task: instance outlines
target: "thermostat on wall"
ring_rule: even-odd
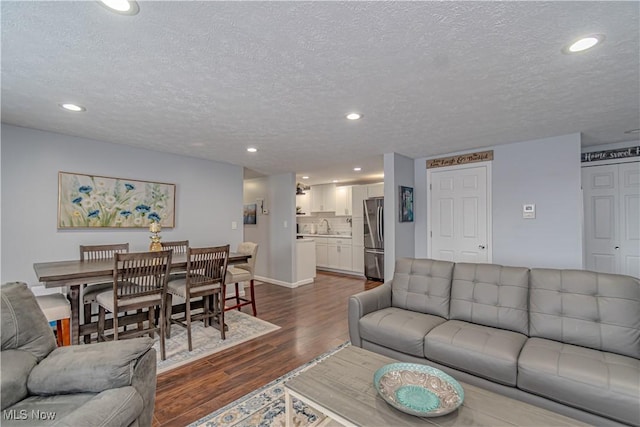
[[[524,204],[523,207],[523,218],[528,219],[534,219],[535,217],[535,204]]]

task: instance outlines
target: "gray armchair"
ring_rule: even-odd
[[[86,427],[101,426],[150,426],[152,421],[156,384],[156,351],[152,348],[153,340],[147,337],[128,340],[56,348],[56,342],[52,331],[34,296],[24,282],[6,283],[0,287],[1,307],[1,365],[0,369],[2,418],[0,422],[3,426],[82,426]]]

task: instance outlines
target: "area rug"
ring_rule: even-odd
[[[225,322],[228,326],[225,340],[220,339],[220,333],[217,329],[210,327],[204,328],[202,322],[193,322],[192,327],[192,351],[188,352],[187,332],[185,328],[175,324],[171,324],[171,338],[167,339],[165,344],[166,354],[166,360],[162,361],[160,357],[159,338],[156,334],[156,342],[154,346],[157,353],[157,373],[159,374],[245,342],[273,331],[280,329],[280,327],[242,312],[233,310],[225,313]]]
[[[188,427],[217,427],[221,426],[234,427],[284,427],[286,419],[285,414],[284,384],[291,379],[350,344],[346,342],[340,346],[295,369],[264,386],[189,425]],[[293,405],[295,412],[293,425],[297,427],[310,427],[319,425],[327,416],[306,405],[297,399],[293,398]]]

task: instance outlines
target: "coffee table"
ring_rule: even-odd
[[[461,407],[449,414],[440,417],[422,418],[406,414],[392,407],[379,396],[373,384],[373,376],[376,370],[389,363],[398,361],[354,346],[349,346],[285,383],[286,421],[287,427],[293,426],[293,415],[292,396],[328,416],[327,423],[347,426],[412,426],[425,424],[448,427],[481,425],[486,426],[588,426],[581,422],[530,404],[526,403],[461,382],[465,395],[465,399]]]

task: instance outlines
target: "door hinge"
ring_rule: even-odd
[[[434,236],[433,235],[431,230],[430,233],[430,237]]]
[[[429,187],[429,189],[432,190],[432,185],[430,182]]]

